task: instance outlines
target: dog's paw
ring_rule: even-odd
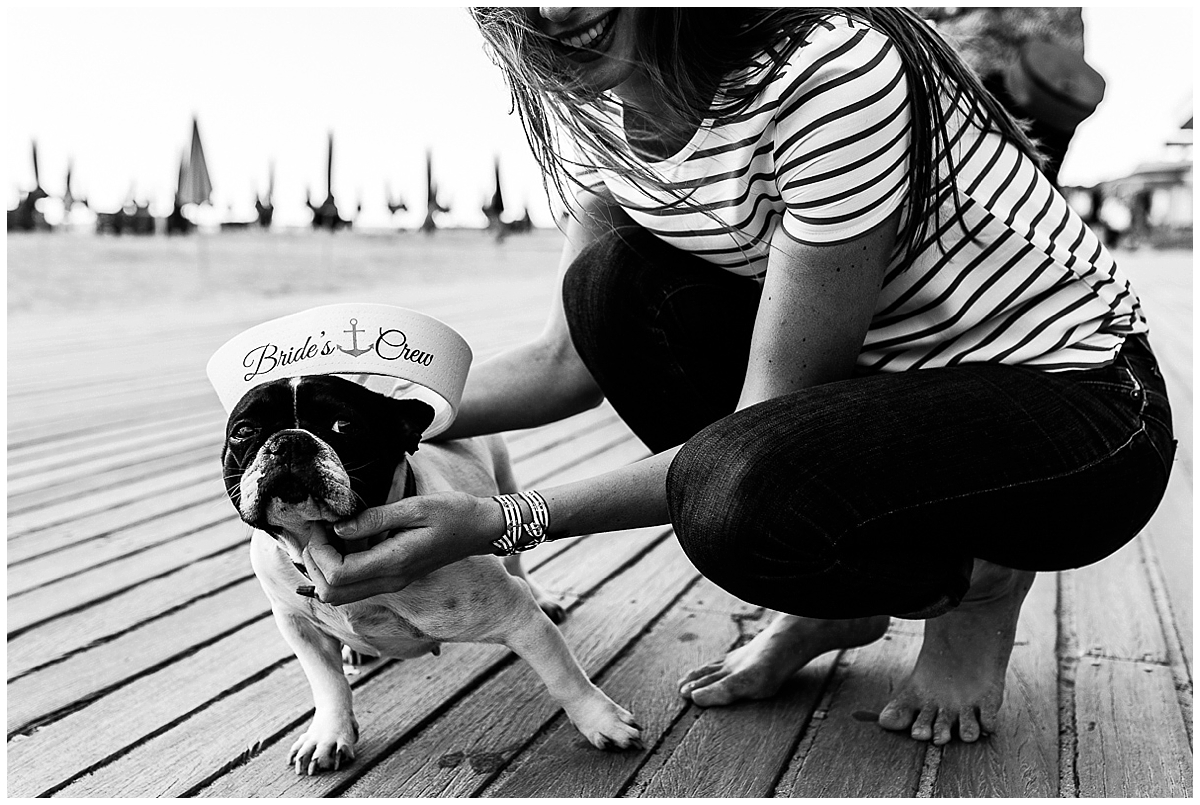
[[[344,765],[348,765],[355,757],[355,746],[358,736],[357,722],[352,715],[347,719],[327,720],[316,717],[305,733],[292,745],[288,759],[289,765],[293,766],[297,775],[307,774],[311,776],[320,771],[332,770],[337,771]]]
[[[644,748],[641,739],[640,727],[636,722],[632,714],[611,700],[597,688],[594,695],[567,710],[567,716],[589,743],[601,750],[617,749]]]

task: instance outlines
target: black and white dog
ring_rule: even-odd
[[[302,552],[315,533],[322,531],[335,546],[350,546],[333,536],[329,523],[407,495],[453,490],[480,496],[516,492],[507,452],[499,436],[428,444],[415,453],[434,410],[422,400],[389,398],[339,376],[315,375],[275,380],[250,389],[230,411],[222,460],[227,491],[242,519],[253,528],[252,565],[271,603],[277,625],[299,659],[312,688],[316,714],[306,733],[293,745],[289,761],[299,773],[336,768],[353,758],[358,729],[341,660],[341,645],[365,654],[404,659],[437,652],[440,642],[503,643],[529,662],[579,731],[597,748],[639,746],[639,729],[630,715],[588,680],[548,614],[562,613],[526,576],[517,557],[474,556],[431,573],[403,590],[336,607],[295,592],[310,581],[303,574]]]

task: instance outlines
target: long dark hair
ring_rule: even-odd
[[[948,123],[955,108],[975,124],[1005,136],[1040,166],[1043,158],[1021,127],[985,88],[959,55],[916,14],[905,8],[644,8],[646,21],[636,46],[638,59],[659,102],[654,123],[663,133],[687,135],[702,119],[712,119],[715,126],[745,111],[822,19],[839,14],[859,21],[887,36],[900,55],[910,91],[911,147],[907,217],[896,241],[910,256],[919,251],[931,227],[936,230],[939,209],[956,180]],[[578,82],[522,8],[475,8],[471,10],[493,60],[502,70],[534,157],[540,165],[547,196],[556,195],[566,204],[568,190],[579,183],[571,169],[595,163],[647,188],[664,189],[664,183],[606,123],[616,102],[611,96],[592,92]],[[574,153],[567,154],[560,141],[562,131],[573,141]],[[688,203],[686,194],[678,195],[678,203]]]

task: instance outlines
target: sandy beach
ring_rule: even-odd
[[[486,293],[479,283],[530,280],[554,275],[561,247],[561,234],[552,228],[500,241],[478,230],[447,230],[428,235],[418,232],[334,233],[299,230],[275,232],[221,232],[178,237],[125,237],[97,236],[87,232],[11,233],[7,239],[8,281],[7,313],[13,315],[69,311],[77,313],[188,306],[225,299],[239,303],[254,299],[342,297],[357,293],[363,298],[431,286],[462,286],[462,294]]]

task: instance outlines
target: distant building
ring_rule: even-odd
[[[1114,231],[1124,245],[1191,246],[1194,214],[1193,201],[1193,111],[1188,107],[1181,125],[1164,143],[1158,159],[1141,164],[1127,176],[1099,183],[1093,188],[1064,188],[1072,205],[1090,221],[1097,221]]]

